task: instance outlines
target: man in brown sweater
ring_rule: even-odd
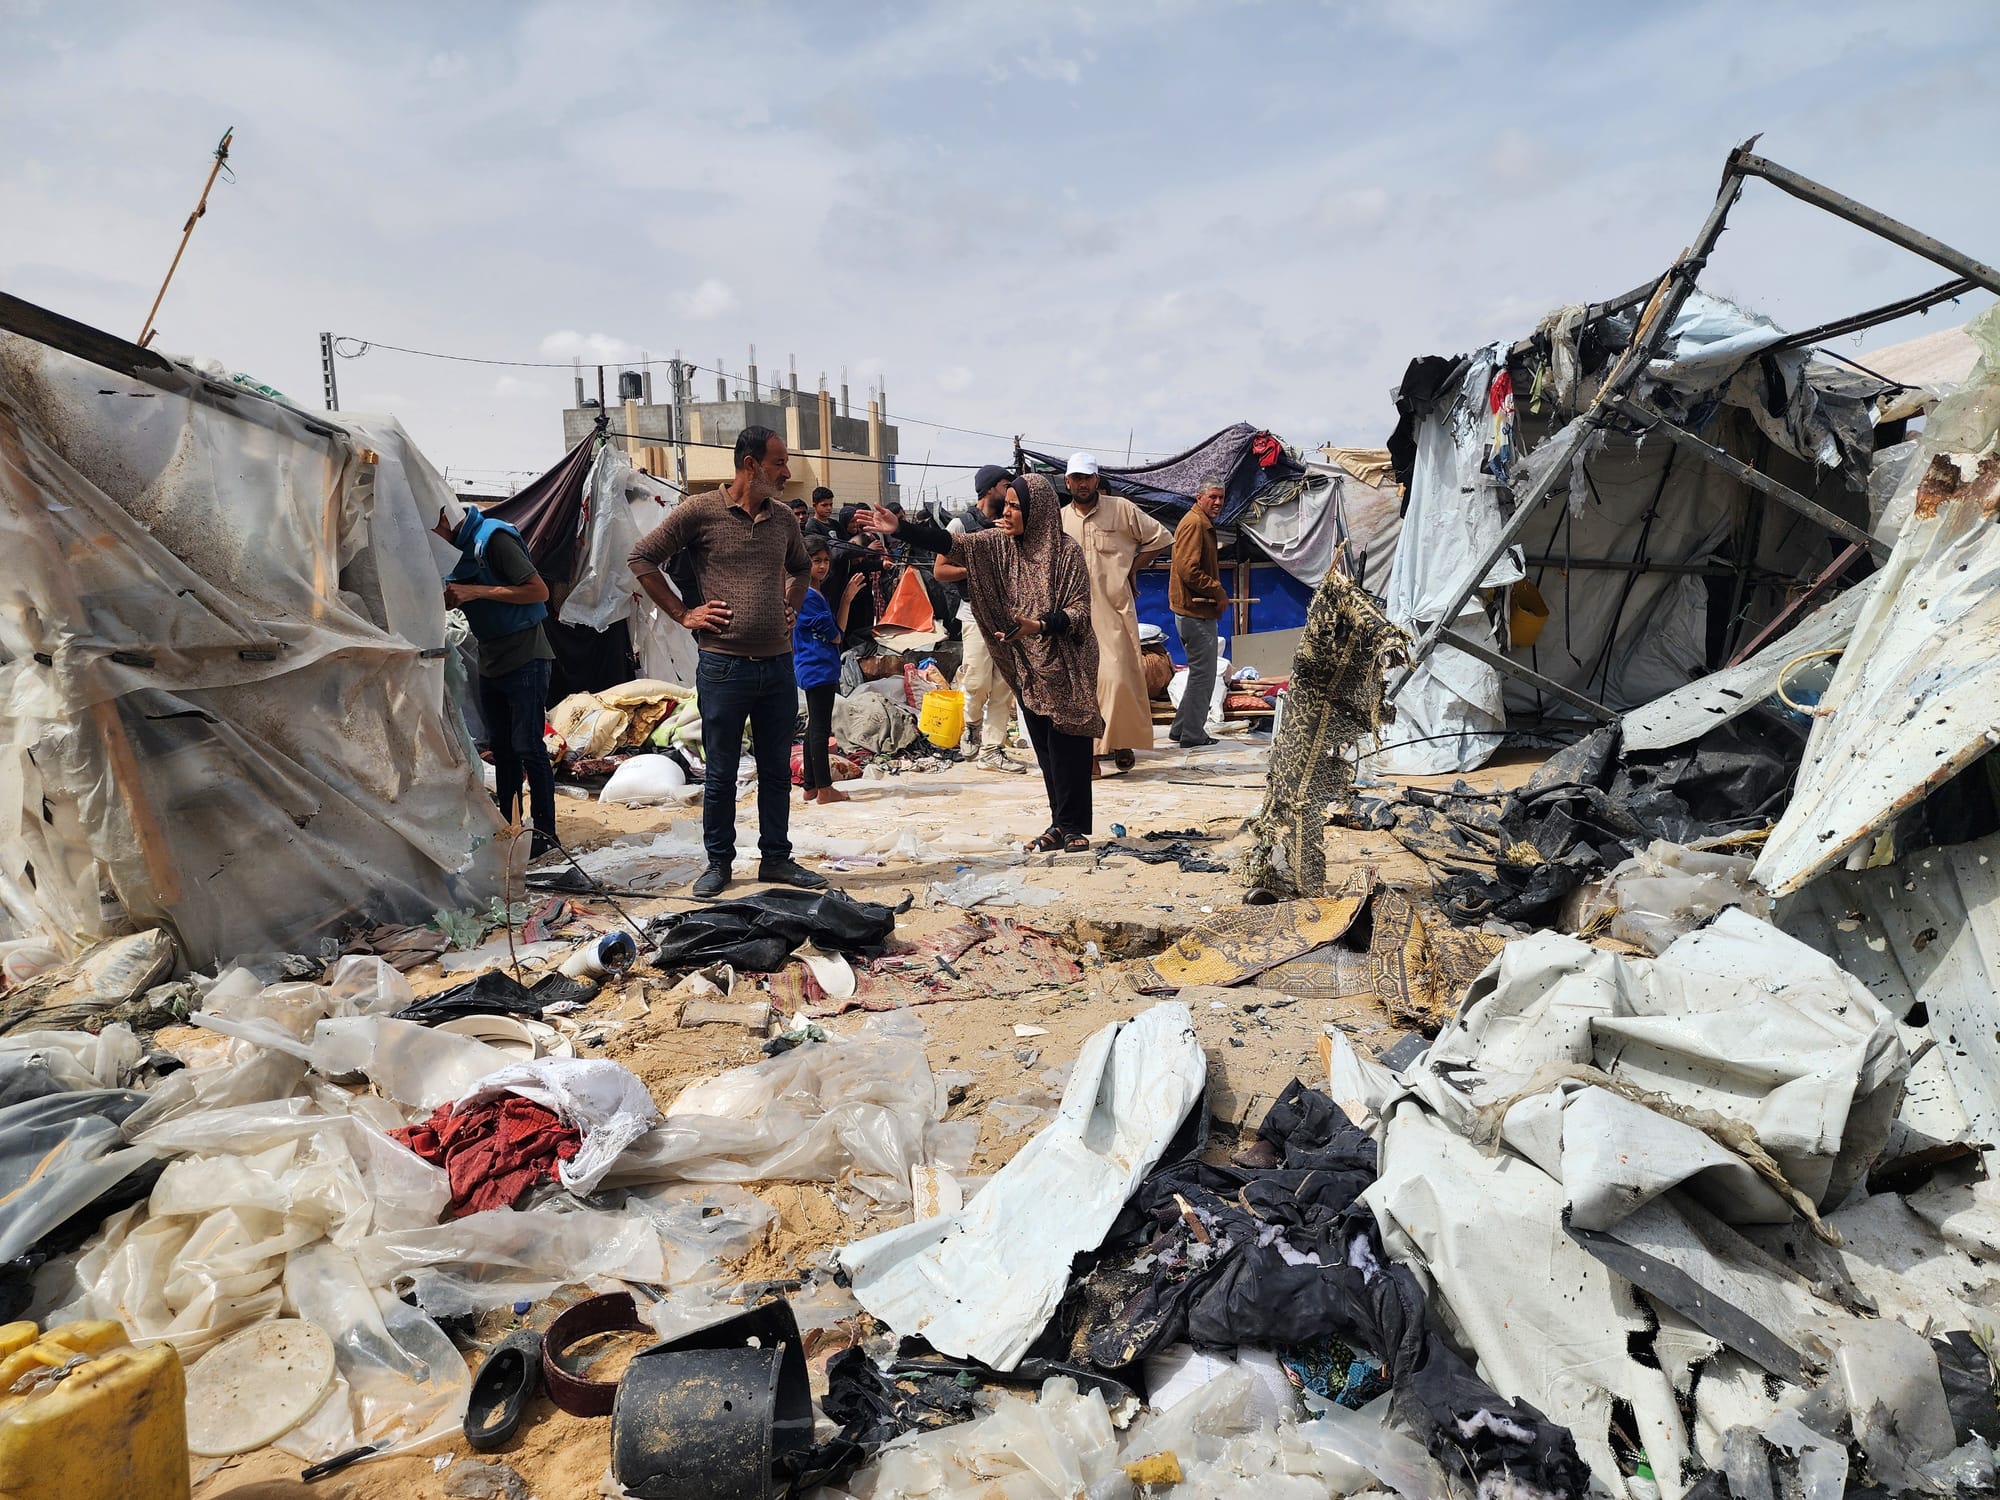
[[[797,520],[777,498],[790,478],[785,441],[767,428],[746,427],[735,443],[735,479],[722,490],[688,497],[634,547],[628,562],[641,588],[663,610],[695,635],[700,652],[696,689],[704,740],[703,842],[709,866],[693,885],[695,897],[715,897],[729,884],[735,851],[737,775],[747,722],[758,768],[759,880],[811,889],[825,888],[827,879],[795,862],[788,835],[791,748],[797,724],[798,698],[792,655],[792,623],[806,590],[811,565]],[[701,598],[684,601],[662,574],[662,567],[684,551],[692,563]]]
[[[1224,505],[1225,491],[1219,482],[1211,481],[1202,485],[1189,512],[1179,523],[1172,543],[1169,600],[1188,665],[1185,690],[1168,738],[1188,749],[1217,743],[1205,730],[1217,673],[1219,620],[1229,601],[1219,573],[1219,551],[1213,523]]]

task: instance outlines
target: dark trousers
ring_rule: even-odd
[[[1070,735],[1057,730],[1050,719],[1021,705],[1021,716],[1040,765],[1049,800],[1053,826],[1064,838],[1089,837],[1092,831],[1092,771],[1094,745],[1090,737]]]
[[[829,683],[803,689],[807,707],[806,728],[802,759],[803,785],[804,789],[830,788],[833,784],[828,746],[831,729],[832,705],[837,692],[838,683]]]
[[[500,676],[482,676],[479,680],[479,698],[496,775],[496,801],[503,817],[512,825],[518,821],[522,778],[525,771],[532,824],[535,831],[534,852],[539,853],[556,834],[554,777],[544,738],[546,700],[551,678],[552,662],[541,659]]]
[[[760,855],[768,861],[790,858],[791,846],[788,835],[791,747],[797,722],[797,690],[791,656],[755,659],[702,651],[697,674],[697,699],[702,719],[706,768],[703,804],[703,843],[709,863],[727,865],[734,860],[737,780],[746,722],[751,730],[756,765]]]
[[[1218,667],[1219,620],[1174,614],[1174,623],[1187,659],[1188,673],[1184,693],[1170,732],[1173,738],[1200,739],[1206,737],[1206,723],[1211,705]]]

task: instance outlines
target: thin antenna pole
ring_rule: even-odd
[[[208,197],[215,181],[227,160],[233,136],[233,125],[225,132],[213,154],[213,163],[196,206],[186,221],[181,239],[159,291],[148,313],[137,343],[142,348],[149,345],[156,332],[154,321],[198,221],[205,215]]]

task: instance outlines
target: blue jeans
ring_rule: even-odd
[[[793,662],[789,655],[758,660],[704,650],[700,655],[696,687],[703,728],[705,773],[703,808],[703,844],[709,863],[727,865],[735,859],[737,778],[746,721],[751,730],[756,764],[760,854],[764,860],[788,859],[792,853],[788,834],[791,750],[799,712]]]

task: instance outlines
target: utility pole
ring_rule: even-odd
[[[186,221],[181,239],[165,277],[136,342],[141,348],[148,347],[155,334],[154,320],[199,219],[205,215],[209,192],[227,160],[233,135],[233,125],[225,132],[213,154],[214,161],[195,208]]]
[[[339,412],[334,343],[335,336],[330,332],[322,332],[319,336],[325,406],[329,412]]]
[[[673,428],[675,459],[676,483],[682,494],[686,495],[686,441],[687,423],[686,404],[689,398],[687,369],[677,351],[671,366],[671,375],[673,390]]]

